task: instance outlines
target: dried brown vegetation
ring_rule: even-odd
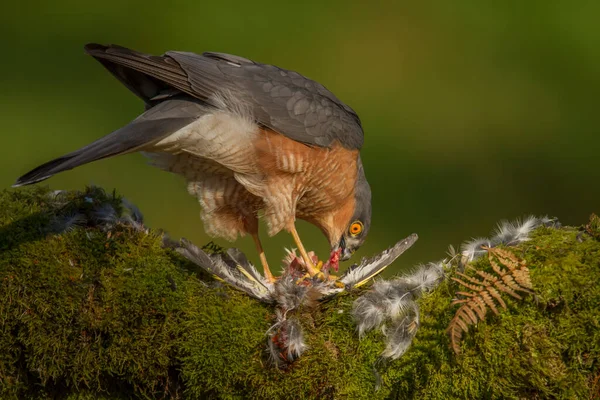
[[[448,331],[450,335],[451,345],[456,354],[460,353],[460,342],[463,332],[467,332],[470,326],[485,318],[488,308],[498,315],[498,305],[506,309],[506,304],[502,297],[501,293],[505,293],[517,299],[523,299],[517,292],[531,293],[532,286],[529,271],[524,260],[520,259],[510,252],[499,248],[485,248],[488,253],[488,258],[494,273],[480,270],[468,265],[466,270],[473,270],[476,275],[470,276],[465,273],[455,272],[460,277],[452,277],[453,280],[468,290],[455,292],[461,297],[453,300],[452,305],[462,304],[449,324]]]
[[[591,236],[597,240],[600,240],[600,218],[595,214],[590,215],[590,219],[589,223],[584,226],[584,231]]]

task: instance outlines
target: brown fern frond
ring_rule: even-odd
[[[490,288],[487,288],[487,291],[481,293],[481,297],[485,304],[490,307],[490,308],[494,313],[494,314],[498,315],[498,311],[490,292]]]
[[[463,330],[459,323],[455,321],[456,317],[452,321],[449,327],[448,331],[450,335],[451,343],[451,345],[455,353],[458,354],[460,353],[460,349],[459,345],[462,338],[462,334]]]
[[[502,308],[506,309],[507,307],[499,292],[493,287],[489,287],[487,288],[490,295],[492,297],[499,303]]]
[[[502,277],[502,281],[508,286],[515,292],[521,290],[521,286],[515,281],[513,276],[508,274],[503,276]],[[519,297],[516,298],[520,298],[520,295]]]
[[[476,270],[476,273],[482,277],[484,278],[484,280],[485,286],[486,286],[493,282],[497,279],[497,277],[490,273],[484,271],[478,270]]]
[[[483,282],[475,277],[472,277],[458,271],[457,270],[456,274],[464,278],[475,285],[482,286],[484,282]]]
[[[469,304],[474,301],[474,297],[469,303],[465,304],[466,305],[460,308],[462,308],[463,318],[464,319],[469,323],[471,323],[475,324],[478,322],[478,318],[474,312],[473,311],[477,309],[478,310],[479,309],[472,304]],[[468,317],[468,319],[463,317],[466,316]]]
[[[488,251],[488,257],[494,255],[497,257],[501,264],[505,265],[508,269],[512,271],[520,268],[525,265],[525,261],[516,257],[515,255],[507,250],[499,248],[489,248]]]
[[[462,305],[459,309],[452,320],[448,327],[447,332],[449,332],[451,341],[451,345],[456,354],[460,353],[460,349],[459,345],[462,338],[462,333],[468,331],[468,325],[470,325],[470,321],[465,322],[464,317],[464,311],[463,309],[469,307],[466,305]]]
[[[499,275],[500,276],[504,276],[502,275],[506,274],[506,270],[500,267],[496,261],[490,257],[489,260],[490,263],[495,273]]]
[[[451,305],[466,303],[470,300],[466,299],[453,299],[451,303]]]
[[[461,312],[462,313],[457,313],[456,322],[456,324],[460,326],[461,330],[466,331],[464,332],[468,331],[468,325],[471,323],[465,322],[469,320],[467,319],[462,315],[465,315]]]
[[[451,279],[463,286],[475,292],[478,292],[483,289],[483,286],[480,286],[467,283],[457,278],[453,277]]]
[[[452,349],[458,354],[460,350],[460,343],[463,333],[468,331],[469,326],[485,319],[488,307],[497,315],[499,306],[505,309],[508,307],[502,297],[503,292],[517,299],[523,299],[517,292],[531,293],[532,285],[529,272],[525,260],[520,259],[508,250],[493,248],[485,248],[488,252],[488,259],[494,272],[482,271],[470,266],[465,271],[472,269],[475,275],[467,275],[466,273],[456,272],[457,277],[450,278],[468,290],[456,292],[457,296],[463,296],[454,299],[451,304],[461,304],[450,323],[447,330],[450,335]]]
[[[456,294],[458,295],[462,295],[468,297],[475,297],[477,294],[478,293],[468,292],[457,291]]]
[[[479,296],[473,298],[472,300],[473,302],[472,307],[475,312],[476,312],[480,319],[484,319],[487,312],[487,310],[485,302],[483,298],[485,291],[481,291]],[[477,321],[473,322],[476,323]]]
[[[523,290],[523,288],[527,289],[531,289],[533,288],[528,268],[524,266],[521,269],[514,271],[513,275],[516,281],[522,288],[521,290],[532,293],[528,290]]]
[[[499,291],[506,293],[513,297],[518,299],[522,299],[522,297],[515,292],[510,286],[508,286],[503,282],[499,280],[497,280],[494,284]]]

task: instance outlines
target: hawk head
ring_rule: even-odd
[[[365,176],[363,167],[359,157],[357,180],[355,185],[354,200],[354,211],[350,220],[345,228],[342,232],[340,237],[333,241],[331,250],[334,252],[341,250],[340,255],[340,260],[348,260],[352,255],[365,241],[371,225],[371,190]]]

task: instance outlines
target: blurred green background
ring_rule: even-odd
[[[75,149],[127,123],[143,109],[140,101],[81,49],[86,42],[114,43],[157,55],[169,50],[228,52],[297,71],[320,82],[359,113],[367,136],[362,156],[373,191],[373,223],[370,238],[357,256],[371,255],[415,231],[421,240],[393,266],[392,273],[407,265],[441,259],[450,243],[456,245],[474,236],[488,235],[498,221],[530,214],[557,216],[565,224],[582,224],[591,212],[600,211],[600,146],[598,101],[600,93],[600,2],[588,1],[489,1],[370,2],[194,1],[148,2],[58,0],[43,2],[4,2],[0,11],[2,136],[0,164],[0,186],[9,187],[18,176],[41,163]],[[140,207],[150,226],[163,228],[174,237],[185,236],[200,245],[210,239],[203,233],[197,201],[187,194],[181,178],[147,166],[144,158],[138,154],[97,162],[57,176],[44,183],[56,189],[80,189],[90,183],[117,190]],[[268,259],[275,266],[293,240],[283,232],[273,239],[264,239]],[[329,246],[316,228],[303,223],[299,230],[308,247],[325,257]],[[257,262],[250,237],[236,243]]]

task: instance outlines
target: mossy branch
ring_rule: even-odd
[[[461,356],[454,356],[445,330],[455,311],[451,303],[459,284],[447,279],[434,291],[419,299],[420,325],[409,349],[399,360],[382,363],[379,355],[386,349],[382,333],[376,329],[359,338],[351,313],[354,301],[370,288],[348,292],[311,309],[297,310],[296,321],[302,326],[308,350],[285,369],[271,368],[265,350],[266,334],[274,318],[274,308],[217,282],[167,246],[161,233],[144,227],[139,213],[116,196],[93,188],[83,193],[50,193],[46,188],[0,192],[0,398],[107,398],[251,398],[256,399],[323,398],[381,399],[388,398],[586,398],[596,394],[600,372],[600,245],[596,221],[583,230],[539,228],[526,243],[509,251],[527,263],[537,302],[528,296],[514,303],[509,295],[503,300],[507,308],[499,317],[487,318],[463,335]],[[491,274],[494,269],[488,258],[481,258],[470,265],[476,270]],[[491,299],[481,299],[485,306],[504,304],[488,289]],[[511,274],[520,287],[527,287],[525,279]],[[488,275],[474,274],[479,282],[489,279]],[[457,275],[465,284],[482,286]],[[497,265],[508,272],[510,266],[502,262]],[[472,309],[477,319],[481,306]]]

